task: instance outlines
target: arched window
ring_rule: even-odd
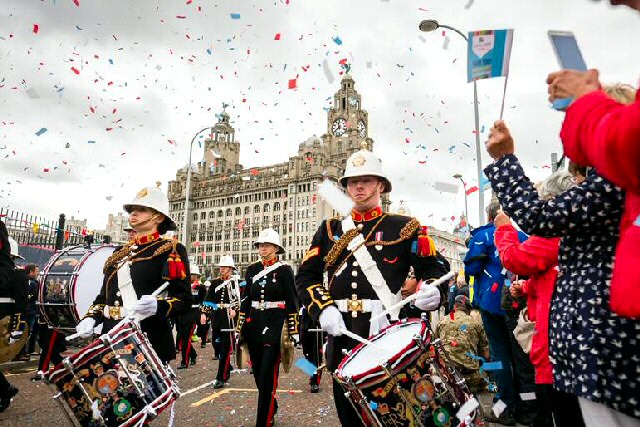
[[[219,218],[223,216],[223,214],[224,214],[222,209],[221,209],[217,211],[217,217]]]
[[[240,207],[236,207],[235,211],[235,215],[238,216],[242,214],[242,211]]]
[[[200,220],[206,220],[206,212],[202,212],[200,215]]]
[[[208,217],[210,218],[208,219],[213,219],[215,217],[215,213],[214,211],[210,211]]]
[[[194,213],[192,217],[193,219],[193,221],[197,221],[198,219],[198,214],[196,213]]]
[[[232,209],[230,208],[229,207],[226,211],[226,216],[232,216]]]
[[[274,211],[280,211],[280,202],[275,202],[274,205]]]
[[[244,213],[245,215],[250,213],[250,207],[248,206],[247,205],[244,209]]]
[[[270,206],[267,202],[267,204],[264,204],[263,208],[263,212],[266,213],[268,213],[270,210]]]
[[[254,208],[254,213],[260,213],[260,207],[259,205],[255,205]]]

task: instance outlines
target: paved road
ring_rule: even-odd
[[[257,398],[257,390],[252,376],[247,372],[233,373],[228,386],[220,390],[214,390],[211,384],[217,371],[218,361],[212,359],[213,351],[211,346],[201,351],[198,344],[198,364],[185,370],[177,370],[179,385],[184,394],[177,402],[176,411],[175,426],[216,427],[221,426],[255,426],[255,410]],[[54,427],[71,425],[53,397],[55,390],[43,382],[32,383],[30,379],[35,373],[36,361],[24,363],[10,363],[1,366],[9,381],[18,387],[20,391],[8,409],[0,414],[0,426],[25,426]],[[289,374],[281,373],[279,383],[277,425],[303,427],[322,425],[324,427],[339,427],[335,410],[333,406],[330,376],[324,375],[320,394],[309,394],[308,378],[305,373],[294,367]],[[169,411],[165,411],[153,424],[158,426],[167,425]],[[297,350],[296,358],[301,357],[300,350]],[[174,371],[177,364],[175,360],[172,364]]]

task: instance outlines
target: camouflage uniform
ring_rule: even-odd
[[[468,353],[481,356],[488,353],[488,340],[481,322],[468,314],[461,310],[456,310],[438,324],[436,331],[436,335],[441,339],[445,349],[456,370],[464,377],[469,387],[474,394],[485,390],[487,383],[479,371],[479,361],[469,356]]]

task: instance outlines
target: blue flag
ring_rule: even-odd
[[[509,71],[509,64],[513,39],[513,29],[507,29],[505,30],[491,30],[468,32],[468,81],[498,77],[503,76],[507,76]]]

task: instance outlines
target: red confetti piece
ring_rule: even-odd
[[[192,0],[187,0],[186,4],[188,5],[192,3]]]
[[[186,16],[182,15],[177,15],[176,18],[179,19],[186,19]]]
[[[33,27],[33,33],[37,34],[39,30],[39,26],[38,24],[34,24]]]
[[[112,128],[106,128],[106,131],[110,131],[114,129]]]
[[[95,111],[94,107],[91,107],[90,105],[90,111],[93,113],[95,113]]]
[[[458,346],[458,345],[457,341],[453,340],[451,340],[451,345],[454,347]]]
[[[49,168],[45,168],[44,167],[43,172],[49,172],[50,169]]]
[[[74,67],[71,67],[71,70],[77,75],[81,74],[80,73],[80,71]]]
[[[73,0],[73,3],[77,6],[79,7],[80,5],[80,1],[78,0]]]
[[[274,39],[275,40],[280,40],[281,38],[281,33],[276,33]]]
[[[491,290],[493,293],[496,293],[498,289],[499,286],[497,282],[496,284],[495,281],[492,285]]]
[[[291,89],[295,89],[297,86],[297,79],[290,79],[288,82],[288,88]]]

